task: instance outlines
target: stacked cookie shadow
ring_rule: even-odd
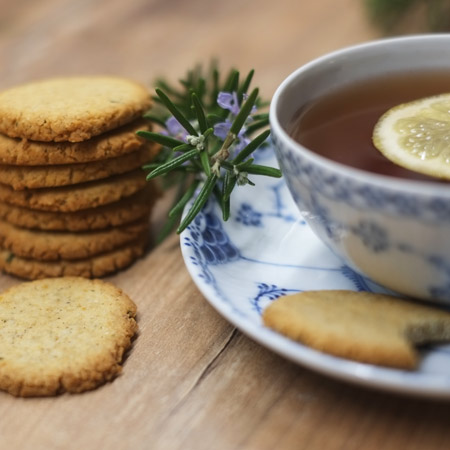
[[[77,77],[46,80],[16,87],[0,93],[0,269],[20,277],[30,279],[63,276],[101,277],[127,266],[143,254],[149,235],[149,217],[157,194],[154,186],[146,182],[141,166],[153,158],[159,149],[136,136],[136,131],[150,128],[141,118],[150,105],[149,92],[142,86],[129,80],[111,77]]]

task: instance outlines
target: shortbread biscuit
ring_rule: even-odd
[[[362,292],[332,290],[304,292],[279,298],[269,305],[263,313],[264,323],[269,327],[293,339],[319,350],[333,355],[366,363],[406,369],[415,369],[421,360],[413,344],[450,340],[450,313],[421,304],[406,301],[392,296]]]
[[[84,76],[46,79],[14,87],[0,93],[0,132],[10,137],[41,141],[56,141],[81,142],[126,124],[141,116],[150,107],[151,99],[148,89],[139,83],[123,78],[107,76]]]
[[[132,339],[137,332],[136,313],[136,305],[123,291],[109,283],[98,280],[88,280],[83,278],[67,277],[22,283],[11,288],[0,295],[0,315],[2,324],[0,328],[0,389],[6,391],[15,396],[27,397],[56,395],[64,392],[77,393],[92,389],[114,378],[121,372],[124,353],[130,348]]]
[[[17,256],[45,261],[74,260],[86,258],[111,251],[129,242],[134,241],[149,230],[149,221],[145,219],[118,227],[101,230],[78,232],[56,232],[24,229],[0,220],[0,247],[10,251]]]
[[[62,212],[42,211],[11,205],[4,203],[0,203],[0,219],[22,228],[55,231],[83,231],[104,229],[110,227],[120,226],[149,216],[153,206],[159,195],[159,191],[155,187],[154,183],[150,182],[145,188],[129,197],[123,199],[116,202],[97,207],[71,212]]]
[[[135,151],[141,148],[146,141],[135,133],[140,130],[148,130],[152,128],[149,122],[139,119],[129,124],[100,135],[89,140],[77,143],[63,142],[38,142],[25,139],[11,138],[0,133],[0,164],[27,166],[34,165],[53,165],[83,163],[118,157]]]
[[[20,278],[32,280],[50,277],[75,276],[79,276],[87,278],[99,278],[113,273],[128,266],[137,259],[143,255],[148,239],[141,238],[140,240],[126,245],[113,251],[89,258],[79,260],[41,261],[16,256],[8,250],[0,250],[0,269],[9,274],[14,275]]]
[[[144,188],[146,184],[145,174],[143,170],[139,169],[120,175],[116,175],[105,179],[74,185],[52,188],[32,189],[17,191],[5,184],[0,184],[0,201],[9,204],[38,210],[66,212],[77,211],[111,203],[133,194]]]
[[[116,175],[131,171],[140,167],[145,163],[151,161],[155,155],[157,150],[156,146],[147,145],[137,151],[114,158],[86,163],[82,163],[50,166],[24,166],[4,165],[0,164],[0,178],[1,182],[10,186],[16,190],[31,189],[72,185],[95,180],[103,179],[113,175]]]

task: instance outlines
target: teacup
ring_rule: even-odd
[[[351,268],[395,292],[416,298],[450,304],[450,184],[408,180],[376,174],[344,165],[315,153],[292,138],[288,132],[291,121],[300,109],[338,87],[392,71],[416,71],[426,69],[450,69],[450,35],[436,34],[384,39],[343,49],[321,57],[299,68],[284,80],[275,93],[270,108],[270,122],[278,160],[290,192],[300,211],[315,233]]]

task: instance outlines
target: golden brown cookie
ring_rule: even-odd
[[[144,170],[138,169],[127,173],[106,178],[106,179],[73,185],[51,188],[32,189],[17,191],[4,184],[0,184],[0,201],[9,204],[38,210],[66,212],[77,211],[111,203],[134,194],[146,186]]]
[[[32,165],[53,165],[83,163],[117,157],[140,149],[145,141],[135,133],[140,130],[149,130],[152,126],[146,121],[139,119],[129,124],[100,135],[89,140],[77,143],[63,142],[38,142],[25,139],[11,138],[0,133],[0,164],[27,166]]]
[[[128,79],[109,76],[87,76],[79,77],[54,78],[32,82],[11,88],[0,93],[0,132],[10,137],[41,141],[56,141],[81,142],[130,122],[141,116],[149,108],[151,103],[149,91],[142,85]]]
[[[157,146],[145,145],[142,149],[114,158],[86,163],[46,166],[24,166],[4,165],[0,164],[0,180],[11,187],[16,190],[31,189],[63,186],[76,184],[106,178],[110,176],[127,172],[140,167],[145,163],[151,161],[156,153]]]
[[[136,305],[123,291],[109,283],[98,280],[88,280],[83,278],[67,277],[22,283],[11,288],[0,295],[0,389],[8,392],[13,395],[23,397],[56,395],[64,392],[77,393],[92,389],[112,379],[121,372],[123,355],[131,345],[131,340],[137,331],[136,314]]]
[[[0,219],[23,228],[56,231],[79,231],[96,230],[123,225],[143,218],[148,217],[155,202],[159,195],[159,192],[151,181],[145,188],[133,195],[113,203],[108,204],[94,208],[90,208],[78,211],[61,213],[62,212],[43,211],[20,207],[4,203],[0,203]]]
[[[7,273],[21,278],[33,280],[50,277],[75,276],[79,276],[87,278],[96,278],[106,276],[126,267],[143,255],[148,240],[143,238],[113,251],[89,258],[79,260],[41,261],[16,256],[8,250],[0,250],[0,269]]]
[[[60,232],[33,230],[20,228],[0,220],[0,247],[10,251],[17,256],[45,261],[74,260],[86,258],[116,249],[129,242],[134,241],[149,231],[149,224],[147,218],[139,221],[117,227],[101,230],[78,232]]]
[[[325,290],[304,292],[279,298],[269,305],[263,313],[264,323],[269,327],[293,339],[326,353],[362,362],[405,369],[413,369],[419,364],[419,355],[413,345],[450,339],[450,313],[427,306],[386,295],[363,292]]]

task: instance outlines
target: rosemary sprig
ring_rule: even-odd
[[[178,227],[176,232],[181,233],[192,221],[201,210],[211,195],[215,196],[222,210],[223,219],[227,220],[230,215],[230,196],[235,187],[254,183],[248,178],[248,174],[275,177],[282,177],[279,169],[255,164],[251,154],[264,144],[270,133],[268,128],[252,140],[249,135],[268,127],[268,113],[255,113],[262,103],[259,97],[259,91],[256,87],[247,95],[254,74],[251,70],[241,83],[238,70],[231,70],[222,82],[217,66],[213,65],[206,77],[200,65],[189,72],[180,82],[181,87],[175,88],[162,79],[157,82],[155,101],[157,107],[145,116],[161,128],[161,132],[138,131],[139,135],[147,139],[161,144],[163,148],[156,160],[144,166],[148,180],[161,176],[170,177],[177,175],[176,181],[179,185],[179,191],[169,212],[169,219],[158,239],[163,240],[177,224],[185,206],[192,200],[190,208]]]

